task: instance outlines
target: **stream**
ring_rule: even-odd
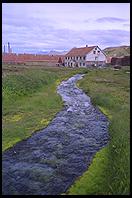
[[[80,89],[76,85],[77,81],[83,78],[84,74],[78,74],[64,81],[58,86],[57,91],[61,96],[64,103],[64,107],[55,117],[47,127],[35,133],[27,139],[17,143],[15,146],[3,152],[2,159],[2,195],[58,195],[67,191],[67,190],[75,181],[81,175],[88,169],[96,152],[108,144],[109,138],[108,130],[109,122],[105,115],[91,104],[90,98]]]

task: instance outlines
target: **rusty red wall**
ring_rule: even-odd
[[[7,63],[11,62],[14,63],[18,63],[31,62],[44,61],[48,62],[57,63],[62,61],[63,63],[64,59],[64,55],[58,56],[60,55],[43,55],[27,54],[18,54],[18,55],[13,53],[9,54],[10,53],[6,53],[2,54],[2,62]]]
[[[112,57],[111,61],[111,65],[116,65],[125,66],[129,66],[130,64],[130,56],[126,56],[122,57],[118,57],[120,58],[114,57]]]

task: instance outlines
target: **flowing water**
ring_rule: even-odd
[[[48,126],[42,130],[35,133],[29,138],[16,144],[16,145],[3,153],[2,176],[2,187],[3,195],[57,195],[63,193],[73,184],[77,177],[82,175],[84,171],[86,171],[92,160],[95,153],[103,147],[107,145],[109,139],[108,128],[109,123],[106,117],[96,108],[90,103],[90,98],[80,89],[74,84],[84,76],[80,74],[77,74],[68,80],[61,83],[58,87],[57,91],[61,96],[64,102],[64,108],[59,112]]]

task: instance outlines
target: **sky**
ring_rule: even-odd
[[[6,45],[6,51],[7,49],[7,43],[10,42],[11,47],[14,53],[36,53],[44,51],[50,51],[54,50],[61,51],[69,50],[74,47],[79,47],[97,45],[102,49],[107,47],[125,45],[130,45],[130,3],[2,3],[2,45]]]

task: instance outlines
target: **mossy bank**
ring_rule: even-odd
[[[110,122],[109,129],[110,141],[107,147],[98,152],[95,156],[92,163],[87,172],[84,173],[67,192],[68,195],[126,195],[130,194],[130,125],[130,87],[129,83],[130,77],[129,71],[123,69],[119,70],[105,69],[103,70],[99,70],[89,71],[87,75],[78,83],[79,87],[83,89],[92,99],[93,104],[99,108],[108,118]]]

